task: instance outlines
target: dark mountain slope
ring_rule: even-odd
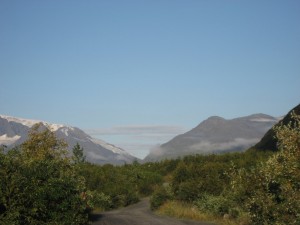
[[[277,141],[278,141],[275,136],[275,133],[273,128],[271,128],[263,137],[260,142],[259,142],[253,147],[259,150],[269,150],[276,151],[278,150],[277,145]],[[283,119],[273,126],[275,127],[280,125],[281,124],[287,125],[287,124],[291,122],[292,124],[294,121],[294,119],[292,117],[292,112],[296,113],[294,114],[300,115],[300,104],[298,105],[290,111],[288,113]]]

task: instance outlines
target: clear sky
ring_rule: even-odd
[[[24,1],[0,0],[0,114],[66,124],[78,127],[97,137],[121,147],[142,159],[153,145],[164,143],[176,135],[194,127],[209,116],[218,115],[228,119],[258,113],[264,113],[274,116],[282,116],[300,102],[300,0],[250,0],[217,0],[91,0],[87,1],[67,0],[28,0]]]

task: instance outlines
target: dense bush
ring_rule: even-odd
[[[106,165],[95,165],[86,163],[79,166],[78,174],[85,177],[87,187],[93,194],[93,196],[104,195],[110,199],[110,204],[107,202],[96,201],[92,204],[97,208],[100,208],[104,210],[107,210],[125,206],[138,202],[141,197],[150,196],[157,187],[163,183],[162,175],[155,171],[156,168],[151,164],[147,164],[143,165],[136,162],[132,164],[120,166]]]
[[[158,209],[161,205],[167,201],[172,199],[173,197],[173,195],[169,186],[162,186],[156,190],[151,197],[150,202],[150,206],[152,210],[154,210]]]
[[[277,126],[275,132],[277,136],[280,151],[276,153],[258,167],[254,168],[248,172],[244,169],[237,170],[234,175],[232,181],[232,191],[236,202],[240,204],[240,207],[247,211],[249,214],[253,224],[300,224],[300,138],[300,117],[295,115],[294,116],[294,122],[287,125]]]
[[[227,213],[230,217],[235,218],[239,215],[239,210],[236,208],[234,208],[234,204],[232,200],[227,196],[221,195],[212,195],[204,194],[203,196],[194,202],[194,203],[201,212],[204,212],[208,214],[212,214],[216,216],[222,216]]]
[[[93,191],[87,191],[86,196],[87,194],[87,203],[90,208],[93,209],[97,208],[99,210],[104,210],[109,209],[111,208],[113,204],[110,196],[107,195],[101,192]]]
[[[199,156],[190,156],[186,157],[178,163],[176,168],[172,174],[172,186],[175,197],[178,200],[189,202],[192,202],[196,200],[206,194],[213,195],[220,195],[224,190],[230,184],[230,180],[228,174],[230,167],[230,162],[234,161],[239,164],[245,164],[248,160],[250,161],[252,157],[245,157],[245,154],[239,154],[235,153],[233,154],[217,155]],[[243,156],[244,160],[240,160]]]
[[[263,178],[258,189],[250,200],[249,204],[249,209],[252,220],[255,224],[260,224],[264,223],[273,224],[300,224],[300,146],[300,116],[294,115],[295,123],[282,126],[275,130],[279,143],[280,152],[277,153],[269,159],[259,173]]]
[[[66,145],[62,142],[56,139],[55,135],[47,129],[42,130],[36,125],[31,131],[29,135],[29,139],[19,148],[9,151],[5,154],[3,150],[0,153],[0,224],[86,224],[88,216],[86,211],[87,207],[86,200],[83,196],[86,190],[83,178],[77,175],[75,170],[67,156]]]

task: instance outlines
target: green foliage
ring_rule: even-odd
[[[112,205],[112,201],[110,197],[111,196],[106,195],[103,193],[95,191],[87,191],[86,195],[87,199],[87,203],[89,207],[93,208],[97,208],[101,210],[110,209]]]
[[[194,202],[194,203],[201,212],[204,212],[208,214],[212,214],[216,216],[222,216],[225,214],[229,214],[231,217],[236,218],[239,214],[239,210],[236,208],[234,208],[234,204],[227,196],[221,195],[212,195],[204,194],[203,196]]]
[[[230,184],[230,177],[229,175],[231,167],[231,163],[234,162],[240,167],[250,167],[253,163],[258,154],[266,154],[264,153],[254,153],[251,152],[247,153],[233,153],[221,155],[209,155],[205,156],[201,155],[195,156],[190,156],[186,157],[178,163],[176,168],[172,174],[172,186],[174,193],[176,199],[181,201],[192,202],[206,194],[219,196]]]
[[[141,175],[143,177],[140,177],[138,184],[138,193],[142,196],[148,196],[152,194],[155,190],[157,186],[157,185],[162,183],[162,177],[160,174],[153,172],[148,171],[144,171]]]
[[[86,159],[86,157],[83,152],[83,148],[80,146],[78,142],[77,142],[75,146],[74,146],[72,150],[73,154],[73,160],[75,164],[77,164],[84,163]]]
[[[161,205],[167,201],[172,199],[173,197],[173,195],[171,189],[167,186],[162,186],[156,190],[151,197],[150,202],[150,206],[152,210],[154,210],[158,209]]]
[[[293,123],[289,123],[275,128],[275,132],[277,137],[280,151],[271,156],[266,162],[261,163],[259,167],[253,168],[249,173],[244,169],[237,170],[233,173],[231,185],[233,192],[233,196],[236,202],[240,202],[241,208],[249,213],[251,219],[253,224],[300,224],[300,137],[300,116],[293,115]]]
[[[163,182],[162,176],[157,172],[155,172],[155,167],[152,166],[152,164],[148,164],[142,165],[138,163],[134,163],[130,165],[119,166],[107,165],[99,166],[101,165],[94,165],[86,163],[86,164],[81,165],[79,171],[80,175],[84,176],[86,180],[87,188],[95,194],[103,194],[109,198],[112,204],[106,204],[100,203],[96,201],[94,204],[95,207],[105,210],[116,208],[129,205],[137,202],[141,196],[142,197],[147,196],[153,193],[157,186]]]
[[[67,158],[66,144],[56,139],[55,135],[47,129],[41,130],[40,126],[35,126],[29,134],[29,138],[23,145],[16,149],[10,150],[5,155],[3,151],[0,154],[0,224],[87,224],[86,200],[81,196],[85,191],[84,179],[76,174],[69,158]]]
[[[263,178],[260,183],[259,187],[250,200],[248,204],[251,218],[255,224],[278,224],[282,223],[289,224],[300,224],[300,146],[300,116],[293,115],[295,122],[280,127],[275,130],[279,143],[279,147],[280,151],[270,158],[259,172],[259,176]]]
[[[69,159],[67,156],[68,151],[66,150],[67,145],[65,142],[56,138],[55,134],[48,129],[41,126],[41,124],[36,124],[30,131],[28,140],[24,142],[21,146],[21,150],[22,156],[28,163],[35,160],[43,160],[49,158],[55,160],[60,160],[62,161],[67,160],[69,163]]]

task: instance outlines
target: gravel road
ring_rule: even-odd
[[[148,199],[144,199],[136,204],[120,209],[99,214],[94,214],[93,217],[94,222],[91,224],[96,225],[215,225],[207,222],[198,222],[186,220],[180,220],[163,216],[156,215],[150,210],[149,201]]]

